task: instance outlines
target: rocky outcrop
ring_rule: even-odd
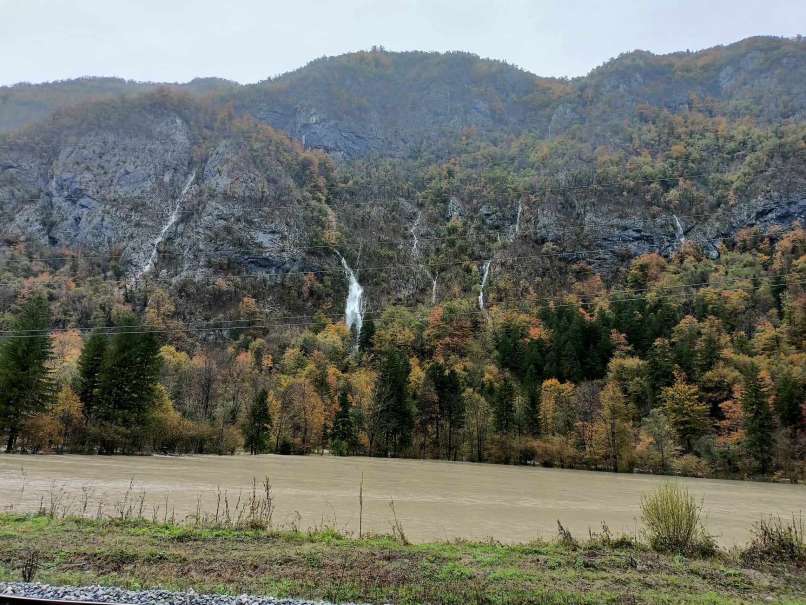
[[[151,105],[137,112],[137,129],[112,117],[88,125],[67,123],[6,140],[0,149],[0,213],[2,217],[2,238],[7,241],[24,240],[45,248],[82,250],[95,253],[119,254],[129,277],[136,279],[168,269],[170,277],[205,276],[225,256],[232,270],[273,274],[305,269],[304,244],[312,238],[311,228],[298,214],[309,201],[298,178],[300,157],[292,145],[277,134],[271,145],[279,147],[274,155],[258,150],[237,133],[211,131],[202,112],[188,100],[180,101],[181,111],[154,98]]]

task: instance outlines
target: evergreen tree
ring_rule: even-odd
[[[336,413],[334,419],[333,428],[330,435],[333,448],[336,453],[348,455],[353,452],[357,442],[357,438],[352,415],[352,407],[347,392],[343,389],[339,395],[339,408]]]
[[[6,452],[13,451],[22,423],[30,416],[48,407],[52,401],[55,390],[47,363],[52,354],[49,330],[49,312],[47,300],[43,296],[37,295],[31,297],[22,307],[14,325],[14,333],[0,347],[0,427],[7,432]]]
[[[789,428],[793,433],[797,433],[803,425],[802,405],[806,400],[806,384],[799,381],[797,377],[791,368],[784,368],[778,378],[776,386],[776,409],[782,426]]]
[[[752,364],[745,373],[743,389],[740,400],[744,414],[744,427],[746,435],[745,447],[759,471],[764,475],[770,468],[772,463],[773,439],[773,418],[768,401],[769,397],[756,365]]]
[[[657,405],[662,389],[671,385],[674,381],[674,354],[670,342],[664,338],[659,338],[653,343],[648,355],[647,364],[649,387],[649,396],[650,398],[649,407],[653,408]]]
[[[494,388],[493,395],[494,402],[493,407],[495,427],[497,431],[504,433],[510,433],[514,427],[514,409],[515,391],[512,382],[508,377],[504,377],[500,384]]]
[[[76,391],[84,407],[84,413],[87,418],[92,419],[96,411],[99,392],[101,371],[107,349],[108,339],[106,335],[95,331],[84,343],[78,362],[78,377],[76,381]]]
[[[358,341],[359,349],[362,352],[368,352],[372,350],[376,330],[374,321],[370,316],[363,322]]]
[[[264,453],[268,450],[269,434],[272,424],[272,420],[268,405],[268,394],[266,389],[261,389],[249,409],[244,428],[244,436],[245,434],[244,446],[252,455]]]
[[[455,432],[464,427],[465,417],[464,401],[461,395],[461,387],[457,373],[452,369],[447,371],[441,363],[435,362],[429,368],[427,374],[433,385],[437,400],[438,417],[437,422],[438,426],[444,425],[445,445],[445,453],[448,458],[454,458],[456,454],[455,447]]]
[[[409,396],[408,382],[410,371],[410,363],[407,356],[401,351],[395,348],[391,348],[384,354],[381,364],[377,395],[378,411],[377,422],[384,439],[385,448],[387,453],[396,454],[410,444],[414,423],[414,408]]]
[[[97,404],[94,417],[104,423],[132,436],[144,426],[148,415],[156,399],[156,388],[161,365],[158,339],[154,333],[144,330],[134,316],[127,315],[118,322],[118,330],[110,341],[100,370]],[[111,441],[101,446],[104,451],[114,450],[117,445]]]

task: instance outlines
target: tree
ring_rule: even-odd
[[[603,454],[609,468],[614,472],[625,470],[630,466],[633,443],[633,429],[631,421],[632,414],[618,385],[609,382],[601,392],[601,409],[595,428],[597,449]]]
[[[773,418],[769,404],[769,395],[767,386],[761,376],[757,365],[751,364],[745,373],[743,387],[740,400],[744,415],[744,426],[746,437],[745,446],[755,466],[762,474],[766,474],[771,467],[774,442],[773,437]]]
[[[499,385],[493,387],[493,408],[495,427],[498,432],[505,433],[510,433],[514,427],[514,409],[515,391],[512,382],[508,377],[504,376]]]
[[[690,453],[693,449],[694,441],[703,434],[707,433],[710,427],[709,407],[701,402],[699,396],[698,386],[687,383],[683,374],[678,371],[674,385],[661,389],[661,401],[666,415],[671,422],[685,451]]]
[[[150,411],[156,399],[156,390],[161,366],[160,347],[156,335],[152,332],[143,330],[141,324],[131,315],[126,315],[118,322],[117,331],[112,338],[105,354],[99,376],[98,399],[95,417],[104,424],[114,427],[117,434],[124,433],[132,437],[145,426]],[[109,452],[117,448],[116,440],[107,440],[102,444],[102,450]]]
[[[657,455],[658,465],[662,471],[668,468],[670,460],[675,453],[676,449],[675,441],[676,437],[674,428],[662,410],[656,408],[652,410],[644,420],[642,426],[643,431],[652,439],[651,447]]]
[[[352,408],[347,391],[343,389],[339,395],[339,408],[336,413],[334,419],[333,428],[331,432],[331,441],[334,452],[341,454],[348,455],[354,451],[357,443],[357,436],[352,415]]]
[[[461,389],[458,376],[454,369],[448,370],[439,362],[435,362],[428,367],[427,376],[432,386],[436,400],[437,445],[441,448],[440,435],[445,435],[445,455],[452,460],[456,454],[455,445],[455,433],[465,425],[465,412],[464,401],[461,396]]]
[[[268,452],[268,446],[269,436],[272,425],[272,420],[268,405],[268,394],[266,389],[261,389],[249,409],[244,427],[244,437],[245,435],[244,447],[253,455]]]
[[[378,402],[375,420],[378,424],[384,440],[384,445],[386,452],[394,454],[398,453],[405,447],[410,444],[414,423],[414,410],[409,395],[408,383],[410,370],[410,363],[406,355],[397,348],[391,348],[385,352],[381,364],[376,398]]]
[[[65,447],[72,441],[82,428],[84,418],[81,401],[76,393],[69,385],[64,385],[57,395],[55,404],[50,411],[51,416],[57,421],[59,429],[59,434],[57,440],[57,448],[59,452],[63,452]]]
[[[806,383],[799,379],[795,370],[796,366],[794,358],[792,365],[784,366],[779,373],[776,383],[776,394],[775,398],[776,408],[781,424],[785,427],[791,429],[791,433],[797,433],[803,425],[803,416],[802,407],[806,401]]]
[[[372,350],[376,329],[375,324],[372,318],[368,316],[365,320],[362,325],[358,340],[358,344],[360,352],[368,352]]]
[[[544,381],[541,388],[540,403],[540,425],[543,433],[547,435],[556,434],[565,435],[572,431],[577,417],[574,401],[575,386],[571,383],[563,383],[553,378]]]
[[[489,403],[481,394],[471,389],[465,389],[463,396],[468,422],[468,431],[470,438],[471,444],[472,459],[479,463],[485,459],[486,442],[487,434],[490,427],[492,415]]]
[[[100,332],[93,332],[84,343],[78,362],[78,377],[76,381],[76,392],[84,407],[84,413],[87,418],[92,418],[97,408],[99,392],[101,370],[108,345],[108,337]]]
[[[48,304],[44,296],[34,295],[22,307],[14,325],[14,333],[2,345],[0,352],[0,421],[7,434],[6,452],[13,451],[18,434],[26,419],[48,407],[54,395],[54,387],[48,363],[52,353],[49,332],[49,313]]]
[[[670,386],[674,381],[674,354],[670,342],[664,338],[659,338],[654,341],[648,355],[647,364],[647,372],[649,384],[650,408],[657,404],[661,390],[666,387]]]

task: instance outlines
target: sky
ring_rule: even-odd
[[[390,50],[462,50],[509,62],[541,76],[580,76],[620,53],[640,49],[661,53],[705,48],[761,34],[791,36],[806,33],[806,0],[267,0],[0,0],[0,85],[21,82],[38,82],[92,75],[154,81],[186,81],[198,76],[218,76],[245,83],[263,80],[301,66],[313,59],[381,45]]]

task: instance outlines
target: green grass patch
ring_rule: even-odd
[[[619,547],[592,543],[573,548],[545,541],[513,546],[486,542],[459,542],[404,545],[385,535],[355,540],[330,530],[309,533],[202,528],[145,522],[72,519],[56,520],[38,516],[0,515],[0,580],[19,580],[18,563],[32,550],[40,554],[40,564],[35,580],[55,584],[104,584],[136,589],[150,587],[234,594],[247,593],[372,603],[438,604],[467,603],[522,605],[529,603],[583,604],[604,603],[732,604],[766,602],[785,604],[806,603],[806,582],[802,568],[787,564],[752,570],[744,568],[740,560],[724,553],[708,558],[656,553],[634,545]]]

